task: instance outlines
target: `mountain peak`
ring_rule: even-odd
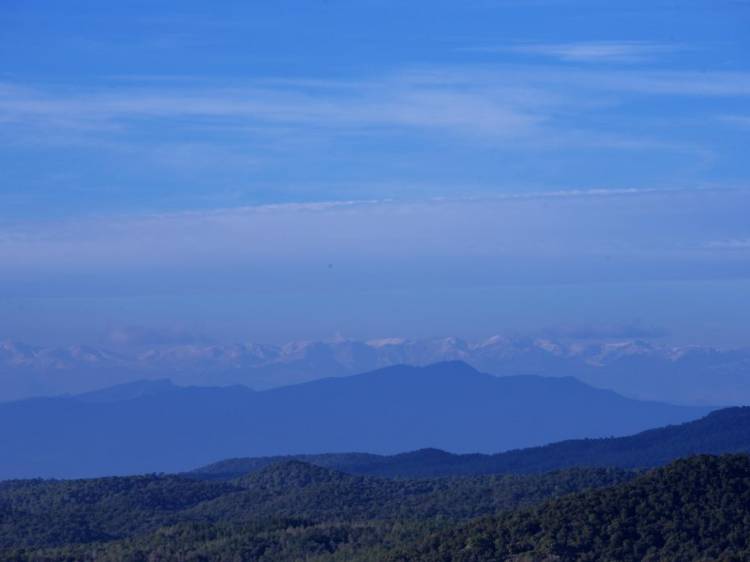
[[[384,367],[376,370],[342,379],[352,383],[364,380],[375,382],[382,382],[389,381],[395,384],[402,385],[405,389],[409,383],[417,385],[426,385],[439,383],[448,384],[456,384],[479,379],[494,379],[495,377],[480,372],[472,366],[461,360],[449,360],[420,366],[402,364]],[[307,384],[314,384],[314,381]]]
[[[402,461],[406,461],[413,460],[423,462],[437,462],[455,458],[455,455],[438,448],[429,447],[410,452],[402,453],[393,456],[393,458]]]
[[[236,480],[237,485],[247,488],[263,488],[267,490],[275,490],[284,491],[290,488],[302,488],[315,485],[357,478],[341,472],[294,459],[288,459],[265,467],[258,471],[252,472]]]
[[[691,420],[706,414],[708,408],[689,408],[633,400],[574,381],[533,376],[496,377],[482,373],[458,360],[421,367],[398,366],[346,378],[334,378],[264,391],[221,387],[176,387],[169,380],[143,381],[53,402],[28,400],[0,406],[0,439],[4,447],[0,476],[75,476],[127,471],[139,472],[181,470],[217,459],[241,456],[313,455],[349,451],[388,454],[431,447],[425,454],[444,455],[435,448],[453,452],[494,452],[577,438],[625,435],[654,427]],[[285,470],[300,473],[292,477],[310,481],[310,469],[293,463]],[[46,458],[39,452],[52,451]]]

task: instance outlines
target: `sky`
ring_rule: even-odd
[[[281,342],[294,339],[457,336],[477,338],[499,333],[588,333],[724,346],[746,345],[750,300],[750,2],[744,0],[664,1],[512,0],[432,1],[338,0],[227,2],[128,1],[110,2],[2,0],[0,20],[0,337],[43,344],[106,343],[123,329],[185,334],[186,340]]]

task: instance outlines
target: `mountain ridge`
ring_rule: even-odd
[[[23,476],[89,476],[145,472],[182,471],[223,458],[360,450],[375,453],[393,453],[429,447],[460,452],[492,452],[543,444],[569,438],[626,435],[648,428],[699,418],[710,409],[629,400],[611,391],[593,388],[574,379],[529,376],[497,377],[481,373],[462,363],[450,362],[424,367],[399,366],[345,378],[334,378],[259,392],[243,387],[176,387],[165,393],[148,394],[119,401],[85,401],[74,397],[23,401],[0,404],[0,444],[4,451],[4,462],[0,469],[0,478]]]
[[[507,451],[491,455],[476,453],[459,455],[436,449],[424,449],[388,456],[357,453],[238,459],[229,459],[190,471],[193,477],[209,479],[227,479],[261,469],[280,461],[297,460],[354,474],[390,477],[436,477],[484,474],[516,474],[539,473],[579,466],[592,467],[614,467],[630,469],[652,468],[666,464],[678,458],[699,454],[750,453],[750,407],[737,407],[713,411],[703,418],[682,424],[650,429],[634,435],[617,438],[570,440],[537,447]]]
[[[128,348],[116,352],[91,346],[45,347],[0,340],[0,393],[7,400],[42,395],[80,393],[139,379],[171,378],[179,385],[226,385],[241,384],[260,390],[329,377],[344,376],[400,364],[422,366],[448,360],[462,360],[480,370],[500,376],[534,374],[545,376],[573,376],[594,386],[611,389],[631,397],[671,402],[731,405],[750,401],[750,348],[722,349],[709,347],[664,345],[636,339],[594,341],[494,336],[483,340],[469,341],[453,337],[416,340],[392,338],[364,341],[340,339],[329,341],[301,341],[278,345],[256,344],[209,344],[191,343]]]

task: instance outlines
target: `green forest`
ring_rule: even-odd
[[[610,488],[585,492],[552,500],[542,506],[484,519],[433,534],[415,548],[408,548],[390,558],[399,561],[486,561],[495,560],[658,561],[717,560],[737,562],[750,559],[750,459],[743,455],[720,457],[700,456],[678,461],[667,467],[644,475],[630,482]]]
[[[0,559],[22,561],[130,560],[134,561],[285,560],[426,560],[743,560],[750,556],[750,458],[744,455],[697,456],[651,471],[598,468],[577,468],[532,475],[492,475],[422,479],[389,479],[349,474],[297,461],[284,461],[232,480],[202,480],[183,475],[153,475],[65,481],[32,480],[0,482]]]

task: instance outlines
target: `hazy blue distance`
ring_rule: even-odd
[[[750,235],[747,148],[750,135],[750,2],[597,1],[357,2],[143,2],[29,2],[5,1],[0,20],[0,337],[43,343],[101,342],[123,325],[188,331],[210,339],[278,342],[296,338],[460,335],[473,338],[506,331],[536,332],[558,326],[651,325],[674,341],[730,345],[747,344],[746,319],[750,313]]]

